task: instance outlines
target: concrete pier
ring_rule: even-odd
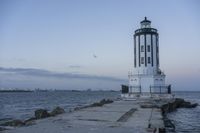
[[[82,109],[68,113],[62,114],[55,117],[51,117],[44,119],[33,121],[33,125],[14,128],[10,130],[5,130],[4,133],[134,133],[150,133],[163,132],[165,128],[164,123],[162,119],[162,113],[160,108],[155,108],[152,103],[151,99],[142,99],[138,100],[131,100],[127,101],[123,100],[117,100],[110,104],[106,104],[101,107],[91,107]]]

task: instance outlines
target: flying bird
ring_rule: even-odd
[[[94,58],[98,58],[97,57],[94,53],[93,56]]]

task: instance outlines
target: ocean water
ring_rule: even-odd
[[[168,118],[173,122],[176,128],[176,133],[200,133],[200,97],[200,92],[175,92],[175,96],[181,98],[183,98],[187,101],[189,101],[193,103],[198,103],[199,105],[195,108],[183,108],[177,109],[177,110],[173,112],[168,114]]]
[[[75,107],[93,103],[101,100],[104,98],[110,98],[110,99],[119,97],[120,93],[119,92],[103,91],[53,91],[43,92],[39,91],[37,92],[18,92],[0,93],[0,121],[4,119],[21,119],[25,120],[26,119],[34,116],[34,112],[35,110],[40,108],[44,108],[50,111],[51,110],[57,106],[59,106],[63,108],[67,111]]]
[[[52,92],[24,92],[0,93],[0,122],[5,119],[23,119],[23,120],[34,116],[34,112],[36,109],[43,108],[50,110],[57,106],[63,107],[66,111],[78,106],[82,106],[88,104],[99,101],[104,98],[114,99],[115,98],[120,97],[120,92],[104,91],[83,91],[79,92],[65,91],[56,91]],[[190,109],[183,108],[168,114],[168,116],[176,126],[176,133],[200,133],[200,107],[199,105],[198,107]],[[200,105],[200,92],[175,92],[175,96],[178,97],[183,98],[188,101],[195,103],[197,103]]]

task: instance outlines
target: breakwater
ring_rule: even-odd
[[[100,102],[96,102],[92,104],[76,108],[67,113],[57,113],[61,115],[51,115],[52,113],[45,110],[40,109],[35,111],[35,119],[31,119],[27,122],[22,121],[22,123],[18,121],[12,121],[4,126],[16,126],[16,122],[20,123],[17,128],[7,128],[10,130],[5,130],[2,132],[9,133],[31,133],[35,132],[42,133],[51,133],[55,132],[62,133],[62,132],[79,133],[93,132],[98,133],[103,132],[107,133],[114,132],[119,133],[121,132],[130,133],[135,130],[141,133],[151,132],[152,133],[157,133],[155,132],[164,133],[170,131],[174,131],[175,127],[171,121],[167,118],[167,114],[179,108],[192,108],[197,106],[197,104],[193,104],[182,99],[159,99],[147,98],[145,99],[142,98],[138,99],[134,99],[130,101],[123,100],[121,99],[117,99],[113,102],[112,100],[101,100]],[[59,112],[60,108],[59,110],[51,112]]]

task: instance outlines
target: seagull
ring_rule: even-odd
[[[98,58],[97,57],[94,53],[93,56],[94,58]]]

